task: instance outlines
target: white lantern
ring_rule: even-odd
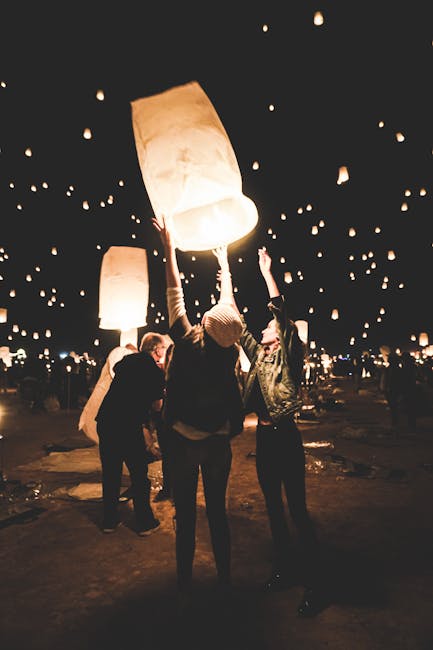
[[[0,308],[0,323],[6,323],[7,321],[7,309],[5,308]]]
[[[100,321],[99,328],[104,329],[118,329],[128,333],[128,341],[136,344],[137,338],[137,331],[133,336],[131,330],[147,325],[147,314],[149,291],[147,256],[146,249],[123,246],[111,246],[103,257],[100,274],[99,301],[99,315]]]
[[[11,367],[12,365],[12,359],[10,351],[10,348],[7,346],[1,346],[0,349],[0,359],[2,360],[6,367]]]
[[[296,319],[295,324],[297,326],[299,337],[304,344],[307,344],[308,340],[308,322],[304,320],[297,320]]]
[[[202,251],[233,242],[247,235],[257,225],[258,215],[254,202],[242,193],[242,179],[236,157],[226,131],[213,105],[199,84],[193,81],[152,96],[131,101],[133,128],[138,158],[144,183],[156,217],[163,215],[171,220],[176,247],[184,251]]]

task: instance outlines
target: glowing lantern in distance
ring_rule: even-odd
[[[298,329],[298,333],[301,340],[304,344],[307,344],[308,340],[308,322],[304,320],[296,320],[295,323]]]
[[[242,179],[235,154],[225,129],[213,105],[201,87],[195,80],[186,84],[169,89],[161,93],[131,102],[133,128],[137,152],[143,180],[153,209],[156,216],[164,215],[171,220],[176,247],[184,251],[197,251],[210,250],[220,245],[231,243],[247,235],[257,224],[258,214],[254,202],[242,193]]]
[[[130,331],[147,324],[147,313],[149,289],[147,258],[146,249],[123,246],[111,246],[103,256],[100,274],[99,299],[100,329],[119,329],[122,333],[129,332],[127,341],[136,344],[137,338],[137,332]]]

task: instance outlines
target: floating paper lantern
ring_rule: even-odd
[[[7,308],[0,308],[0,323],[6,323],[7,321]]]
[[[340,166],[339,168],[339,172],[337,181],[337,185],[341,185],[349,180],[349,175],[348,168],[345,166]]]
[[[195,251],[210,250],[218,246],[231,243],[247,235],[257,225],[258,215],[254,202],[242,193],[242,179],[236,157],[226,131],[213,105],[199,84],[195,81],[174,87],[161,93],[131,102],[133,128],[137,152],[143,180],[156,217],[164,214],[172,223],[173,233],[176,246],[183,251]]]
[[[336,320],[339,319],[339,312],[336,308],[332,310],[331,317],[332,320]]]
[[[419,335],[419,345],[422,347],[428,346],[429,344],[429,338],[427,333],[425,332],[421,332]]]
[[[149,290],[147,256],[146,249],[123,246],[111,246],[103,257],[100,274],[99,301],[100,329],[118,329],[127,334],[128,341],[136,345],[137,339],[137,333],[130,332],[147,324],[147,314]]]
[[[296,319],[295,324],[296,325],[298,330],[298,334],[301,340],[304,344],[307,344],[308,340],[308,322],[304,320],[297,320]]]
[[[0,349],[0,359],[2,360],[6,367],[11,367],[12,365],[12,359],[10,351],[10,348],[7,346],[1,346]]]

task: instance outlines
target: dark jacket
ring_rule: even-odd
[[[280,342],[279,348],[267,356],[264,346],[256,341],[254,337],[248,330],[243,315],[241,318],[244,328],[240,341],[242,347],[251,364],[249,371],[245,379],[245,387],[243,393],[243,402],[246,407],[256,378],[257,377],[270,418],[276,424],[286,418],[292,418],[302,405],[299,391],[302,378],[304,355],[304,349],[293,321],[288,317],[286,305],[283,296],[279,296],[269,301],[268,306],[277,322],[277,330]]]
[[[240,389],[235,370],[238,352],[235,346],[224,348],[217,345],[206,333],[202,325],[191,326],[186,314],[175,322],[170,331],[170,335],[174,342],[173,351],[166,375],[167,388],[164,406],[164,420],[170,425],[177,420],[211,434],[220,429],[229,419],[231,437],[240,433],[243,429],[244,415]]]
[[[151,408],[153,402],[163,398],[164,394],[164,374],[148,352],[139,352],[123,357],[115,366],[115,375],[97,413],[95,418],[99,423],[103,420],[104,424],[113,422],[123,425],[139,427],[148,421]]]

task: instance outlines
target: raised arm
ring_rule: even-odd
[[[274,298],[280,295],[278,287],[271,271],[272,260],[265,247],[258,249],[259,264],[260,270],[264,279],[266,283],[270,299]]]
[[[225,245],[215,248],[212,252],[217,258],[220,267],[217,273],[217,280],[220,285],[220,297],[219,302],[231,305],[235,309],[238,314],[239,312],[233,293],[232,278],[228,258],[228,253],[227,246]]]
[[[183,292],[176,254],[176,250],[168,221],[164,216],[152,218],[152,222],[155,228],[158,232],[163,246],[166,260],[165,267],[167,303],[170,329],[177,322],[177,334],[180,336],[191,327],[186,312]]]
[[[171,231],[168,224],[165,216],[161,216],[152,218],[152,222],[155,228],[158,232],[163,246],[166,259],[165,271],[166,275],[166,288],[181,287],[181,280],[177,260],[175,247]]]

